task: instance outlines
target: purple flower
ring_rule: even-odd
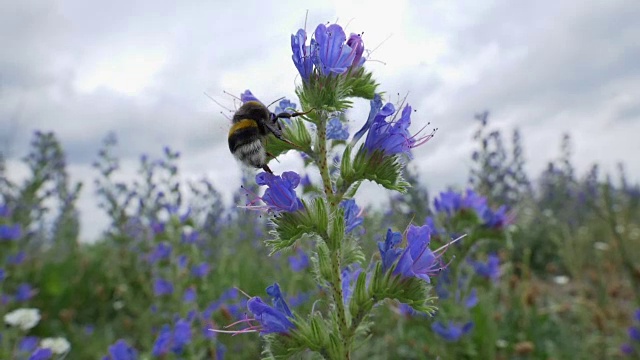
[[[173,287],[172,283],[168,281],[161,278],[157,278],[154,282],[154,294],[157,296],[171,295],[173,292]]]
[[[148,257],[148,261],[152,264],[156,262],[161,260],[168,259],[170,256],[172,249],[172,247],[169,243],[163,242],[157,244],[153,251]]]
[[[18,224],[10,225],[2,224],[4,225],[0,225],[0,240],[4,240],[11,241],[19,239],[22,235],[22,230],[20,225]]]
[[[285,98],[281,100],[275,108],[274,111],[276,114],[285,113],[294,113],[297,107],[297,104],[293,103],[289,100]]]
[[[386,272],[395,262],[398,258],[402,252],[402,249],[396,248],[402,240],[402,234],[398,232],[393,232],[389,228],[384,242],[378,242],[378,247],[381,255],[383,271]]]
[[[166,324],[161,328],[157,338],[152,349],[152,356],[160,356],[166,354],[169,350],[169,348],[171,341],[172,334],[170,326]]]
[[[194,288],[192,287],[190,287],[186,289],[184,294],[183,297],[183,301],[188,303],[190,302],[194,302],[196,299],[196,292]]]
[[[245,90],[245,92],[241,94],[240,98],[243,104],[250,101],[255,101],[260,102],[252,93],[250,90]]]
[[[429,226],[431,233],[432,236],[436,236],[442,233],[444,233],[444,231],[440,230],[437,229],[434,219],[430,216],[428,216],[425,220],[425,225]]]
[[[13,265],[20,265],[26,258],[26,254],[24,251],[20,251],[14,255],[8,255],[6,259],[7,263]]]
[[[636,342],[640,342],[640,329],[636,327],[633,326],[628,328],[628,336],[633,340]]]
[[[399,275],[405,277],[416,277],[424,280],[430,283],[430,277],[438,273],[444,268],[440,260],[441,256],[437,255],[428,248],[430,241],[430,230],[428,226],[424,226],[418,227],[411,225],[408,230],[407,235],[407,247],[403,252],[394,271],[394,275]]]
[[[394,104],[388,103],[380,109],[374,118],[367,135],[364,146],[368,152],[381,151],[388,156],[399,154],[404,154],[411,157],[410,150],[425,143],[433,137],[433,133],[423,137],[416,139],[416,135],[411,135],[408,130],[411,123],[410,117],[412,108],[408,105],[405,106],[400,117],[397,121],[387,122],[386,118],[395,112]]]
[[[342,284],[343,300],[346,305],[349,302],[355,287],[357,279],[362,270],[357,263],[355,265],[344,268],[341,274],[342,280]]]
[[[109,347],[110,360],[137,360],[137,352],[134,348],[129,346],[122,338],[114,344]]]
[[[374,99],[370,101],[370,110],[367,121],[363,126],[354,136],[351,142],[352,147],[367,131],[368,131],[372,124],[376,116],[380,111],[383,106],[380,94],[375,94]]]
[[[484,205],[484,206],[476,209],[478,215],[482,220],[484,226],[493,229],[500,229],[511,222],[506,213],[507,209],[505,205],[501,206],[498,210],[494,212],[488,205]]]
[[[266,304],[262,301],[260,297],[254,297],[248,300],[247,305],[248,308],[255,317],[255,318],[260,324],[259,330],[262,335],[272,333],[286,333],[295,326],[289,319],[289,315],[282,311]]]
[[[349,199],[347,200],[343,200],[339,205],[344,209],[345,227],[345,233],[349,233],[357,227],[363,223],[363,218],[359,216],[361,215],[361,210],[357,205],[354,199]]]
[[[191,272],[193,276],[197,278],[201,278],[206,277],[210,269],[209,264],[205,262],[204,262],[199,265],[194,265],[192,268]]]
[[[437,334],[447,341],[452,342],[458,341],[461,337],[471,331],[473,327],[473,322],[468,322],[464,324],[456,323],[449,321],[448,325],[444,325],[443,323],[438,321],[432,324],[432,330]]]
[[[263,196],[262,199],[267,206],[268,210],[276,211],[295,212],[303,207],[302,201],[298,198],[294,189],[297,187],[300,182],[300,176],[294,172],[288,171],[279,176],[263,172],[256,175],[256,183],[259,185],[267,185],[268,187]]]
[[[441,192],[438,197],[434,198],[434,206],[437,212],[444,213],[449,216],[453,216],[456,212],[462,209],[462,195],[459,193],[452,190],[448,190],[447,192]]]
[[[327,123],[326,134],[327,139],[332,140],[347,140],[349,136],[348,129],[347,125],[342,123],[338,117],[334,117]]]
[[[315,31],[315,41],[317,45],[317,53],[314,53],[312,57],[315,65],[322,75],[327,76],[334,74],[341,74],[350,69],[360,67],[364,62],[362,55],[364,51],[364,45],[361,38],[356,35],[351,35],[348,43],[344,31],[340,25],[332,24],[327,27],[323,24],[319,24]],[[314,48],[313,39],[311,48]]]
[[[278,283],[274,283],[274,284],[266,288],[266,291],[269,296],[271,296],[274,307],[278,310],[282,312],[289,317],[294,317],[286,303],[279,287]]]
[[[620,348],[621,352],[625,355],[626,355],[630,356],[634,354],[635,351],[632,345],[628,344],[622,344]]]
[[[17,288],[15,297],[16,301],[21,302],[27,301],[32,298],[35,294],[35,290],[32,288],[30,284],[26,283],[21,283]]]
[[[225,345],[220,342],[217,342],[216,345],[216,359],[219,360],[223,360],[227,350]]]
[[[29,360],[46,360],[50,359],[53,354],[51,349],[47,348],[38,348],[30,355]]]
[[[477,289],[473,288],[466,299],[465,300],[465,307],[467,308],[471,308],[477,305],[478,303]]]
[[[183,319],[179,319],[176,323],[174,329],[173,342],[172,351],[176,354],[182,354],[185,348],[191,341],[191,325],[189,321]]]
[[[307,37],[305,30],[299,29],[296,35],[291,35],[292,59],[304,82],[308,82],[313,71],[312,50],[311,46],[306,45]]]
[[[182,243],[189,244],[193,244],[197,242],[199,237],[199,232],[194,230],[194,231],[189,232],[188,234],[183,232],[181,236],[181,239]]]
[[[2,282],[5,278],[5,270],[1,268],[0,269],[0,282]]]
[[[39,340],[38,337],[32,336],[28,336],[23,338],[20,342],[19,347],[18,347],[21,352],[31,352],[35,350],[37,348]]]
[[[4,204],[1,204],[0,207],[0,218],[7,218],[11,216],[11,210],[10,210],[8,205]]]
[[[158,235],[164,232],[165,228],[165,224],[161,222],[154,222],[151,224],[151,228],[154,235]]]
[[[495,254],[489,254],[486,263],[479,261],[468,261],[474,269],[477,275],[490,279],[495,282],[499,281],[500,273],[500,268],[499,257]]]
[[[188,257],[185,255],[180,255],[178,258],[178,266],[180,269],[184,269],[187,265],[188,261]]]
[[[305,270],[309,265],[309,259],[305,252],[301,249],[297,249],[297,254],[288,258],[290,267],[293,271],[298,272]]]

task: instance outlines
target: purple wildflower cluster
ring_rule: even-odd
[[[296,327],[292,321],[294,316],[286,302],[278,284],[275,283],[266,289],[267,294],[271,296],[272,302],[272,306],[268,305],[258,296],[250,298],[247,302],[247,309],[255,316],[252,318],[246,318],[231,324],[224,328],[228,328],[240,324],[249,324],[249,327],[239,330],[233,331],[209,329],[214,332],[229,333],[237,334],[251,332],[258,332],[262,335],[273,333],[285,334]]]
[[[430,283],[430,277],[436,275],[444,269],[445,265],[442,261],[442,252],[433,252],[429,248],[431,232],[428,226],[419,226],[410,225],[406,233],[407,247],[403,249],[398,247],[402,239],[402,234],[397,232],[393,232],[389,228],[384,242],[379,242],[378,246],[382,260],[383,271],[386,271],[395,266],[392,274],[407,278],[410,277],[416,277]]]
[[[301,29],[294,35],[291,36],[291,45],[293,53],[292,59],[298,71],[304,82],[309,82],[313,76],[329,76],[343,74],[351,70],[361,67],[365,63],[364,50],[364,42],[359,34],[351,34],[348,39],[345,33],[341,26],[337,24],[331,24],[327,26],[321,23],[316,29],[309,45],[307,45],[307,34],[305,30]]]
[[[628,328],[628,335],[631,342],[621,345],[621,350],[623,354],[630,356],[638,356],[640,353],[640,309],[637,309],[634,314],[633,319],[634,324]]]
[[[267,187],[262,198],[254,194],[254,198],[246,208],[276,212],[296,212],[304,207],[302,202],[298,197],[295,190],[300,183],[301,178],[296,172],[288,171],[280,175],[276,175],[263,172],[256,175],[256,183],[259,185],[266,185]],[[259,200],[266,204],[263,206],[257,206],[253,204]]]
[[[486,198],[478,194],[473,189],[467,189],[464,194],[451,190],[439,193],[439,197],[434,200],[434,206],[436,211],[447,215],[447,217],[451,217],[460,212],[471,210],[482,220],[483,226],[492,229],[500,229],[511,223],[513,220],[507,213],[507,208],[504,204],[496,210],[491,209]]]

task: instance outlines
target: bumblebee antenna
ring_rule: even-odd
[[[267,108],[274,104],[275,103],[281,100],[285,99],[285,97],[280,97],[282,98],[279,98],[272,102],[267,106]]]

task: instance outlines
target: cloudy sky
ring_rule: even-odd
[[[640,181],[640,40],[640,2],[623,0],[514,2],[510,1],[431,1],[427,0],[282,2],[249,0],[232,4],[226,1],[108,1],[0,1],[0,150],[8,159],[11,178],[18,179],[26,174],[18,159],[26,154],[28,142],[34,129],[55,131],[67,152],[71,175],[86,184],[81,202],[84,238],[94,238],[107,222],[97,209],[91,182],[95,174],[91,167],[101,140],[112,130],[118,136],[124,176],[133,173],[140,153],[158,154],[165,144],[182,152],[181,166],[187,178],[209,177],[221,191],[230,193],[239,185],[240,169],[229,153],[225,139],[229,126],[219,106],[203,95],[204,90],[231,108],[234,101],[222,91],[237,93],[249,89],[266,102],[285,96],[293,99],[295,84],[300,81],[291,60],[290,35],[303,26],[308,9],[308,31],[320,23],[337,21],[351,32],[364,33],[365,46],[373,51],[367,64],[387,94],[409,93],[409,103],[419,111],[412,117],[416,125],[430,122],[440,130],[430,144],[417,149],[415,163],[433,192],[449,184],[463,184],[467,176],[475,113],[490,109],[493,126],[509,131],[518,126],[523,134],[530,173],[537,174],[549,160],[557,157],[562,132],[570,132],[574,139],[575,162],[582,174],[595,161],[611,172],[618,161],[625,161],[631,179]],[[351,115],[351,129],[358,128],[365,118],[369,104],[359,101]],[[295,156],[286,156],[271,167],[277,173],[299,165]]]

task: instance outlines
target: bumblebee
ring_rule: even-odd
[[[263,104],[257,101],[248,101],[241,106],[235,113],[232,119],[232,124],[228,136],[228,140],[229,148],[232,154],[243,163],[254,168],[260,168],[269,173],[274,174],[267,165],[267,152],[265,148],[265,142],[268,135],[273,134],[277,139],[293,145],[290,141],[286,140],[282,135],[282,129],[279,119],[286,118],[290,118],[306,114],[309,112],[299,112],[274,114]]]

